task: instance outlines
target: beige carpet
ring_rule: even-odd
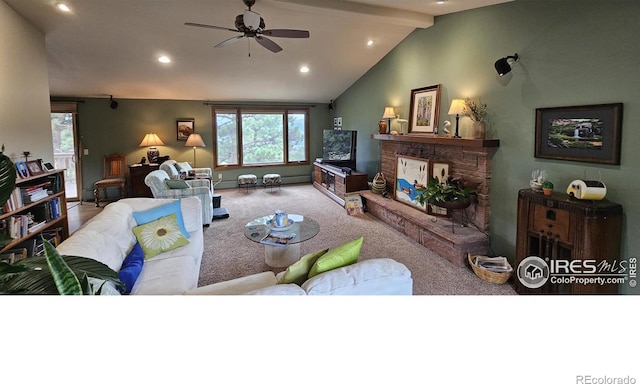
[[[204,254],[200,273],[199,286],[210,284],[269,270],[276,272],[283,270],[270,267],[264,263],[264,246],[245,238],[243,230],[245,225],[254,218],[272,214],[275,209],[283,209],[287,212],[311,217],[320,223],[320,233],[313,238],[300,244],[302,255],[326,247],[333,247],[364,235],[364,242],[359,260],[381,257],[392,258],[406,265],[411,272],[414,280],[414,295],[502,295],[515,293],[510,284],[499,285],[486,282],[477,277],[470,269],[457,267],[426,248],[367,213],[356,216],[349,216],[344,209],[310,185],[282,186],[271,191],[260,187],[248,190],[216,190],[221,196],[222,205],[230,212],[230,218],[213,221],[204,233]]]

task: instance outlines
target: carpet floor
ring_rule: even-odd
[[[384,257],[394,259],[404,264],[412,273],[415,295],[511,295],[515,293],[511,284],[493,284],[480,279],[468,268],[458,267],[367,213],[354,216],[347,215],[344,209],[309,184],[284,186],[272,190],[268,188],[216,190],[221,196],[221,205],[229,211],[230,218],[215,220],[204,231],[204,251],[199,280],[201,286],[270,270],[277,273],[283,269],[268,266],[264,261],[264,246],[244,237],[244,226],[253,219],[267,215],[272,215],[275,209],[282,209],[289,213],[298,214],[312,218],[320,224],[320,232],[310,240],[301,243],[301,255],[327,247],[331,248],[364,235],[364,241],[359,260]]]

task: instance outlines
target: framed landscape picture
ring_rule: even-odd
[[[411,206],[415,208],[426,212],[428,205],[419,203],[417,199],[417,190],[426,186],[429,175],[429,161],[426,159],[403,156],[397,156],[396,173],[396,185],[394,191],[394,196],[396,200]]]
[[[451,167],[450,162],[435,160],[431,161],[431,175],[441,183],[445,182],[448,179]],[[439,207],[430,205],[428,208],[428,213],[435,216],[448,216],[448,212],[447,208]]]
[[[622,103],[591,105],[567,107],[543,108],[536,109],[535,157],[606,164],[620,164],[621,127],[622,123]]]
[[[434,133],[438,124],[440,104],[441,84],[411,90],[409,125],[409,134],[415,134]]]
[[[195,133],[195,118],[184,118],[182,119],[178,119],[176,124],[177,134],[177,140],[182,141],[186,141],[190,134]]]

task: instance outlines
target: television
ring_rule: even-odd
[[[355,170],[356,168],[356,155],[357,131],[349,130],[333,130],[329,129],[323,131],[323,163],[335,166],[340,168],[345,167]]]

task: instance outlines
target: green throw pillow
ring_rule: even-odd
[[[327,248],[322,250],[304,255],[296,262],[288,267],[278,282],[278,284],[286,284],[293,283],[300,285],[305,281],[310,270],[316,261],[330,249]]]
[[[171,189],[186,189],[190,188],[190,186],[187,182],[183,180],[173,179],[166,179],[165,182],[166,186]]]
[[[144,252],[145,259],[149,259],[163,252],[167,251],[189,244],[189,242],[182,234],[179,227],[175,213],[174,213],[145,224],[134,227],[133,231]]]
[[[357,262],[363,242],[363,236],[361,238],[348,242],[330,250],[319,258],[312,267],[308,274],[308,278],[311,278],[321,273],[334,269],[353,264]]]

